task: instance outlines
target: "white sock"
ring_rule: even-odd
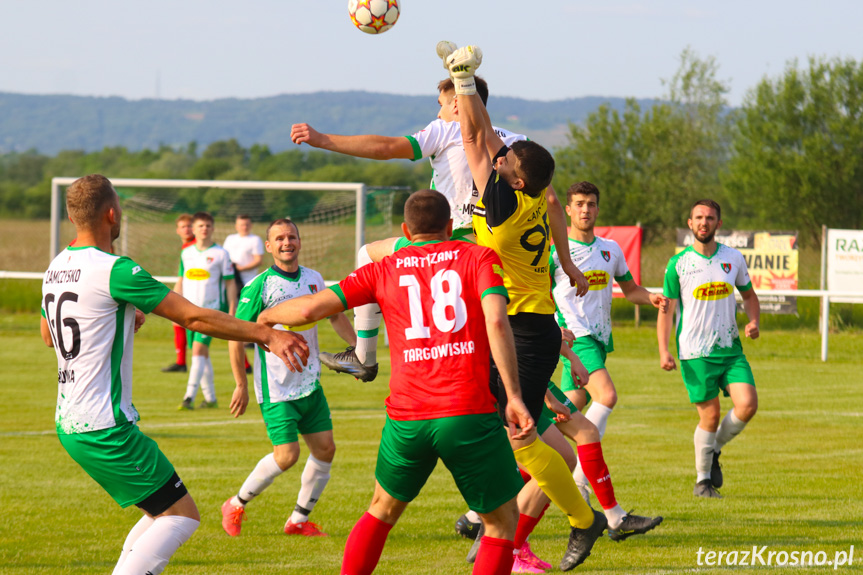
[[[470,510],[465,514],[467,519],[472,523],[479,523],[481,520],[479,514],[472,510]]]
[[[697,477],[697,482],[707,479],[710,479],[716,433],[705,431],[697,425],[694,436],[695,458]]]
[[[128,554],[139,537],[154,523],[155,519],[147,515],[143,515],[141,519],[133,526],[123,544],[122,552],[113,572],[113,575],[118,574],[121,566],[124,562]]]
[[[617,529],[620,525],[626,515],[626,513],[618,503],[614,507],[607,509],[603,510],[605,515],[608,520],[609,527],[613,529]]]
[[[298,495],[297,505],[289,520],[294,523],[302,523],[308,520],[308,516],[314,508],[330,478],[330,471],[333,464],[318,460],[311,455],[309,456],[301,478],[301,488]]]
[[[584,416],[595,425],[599,433],[600,441],[604,437],[606,429],[607,421],[613,409],[595,401],[593,401]]]
[[[251,501],[273,483],[274,479],[284,472],[276,462],[274,455],[271,453],[261,459],[241,487],[238,495],[247,502]],[[244,506],[235,496],[233,503],[239,506]]]
[[[202,357],[204,364],[202,383],[202,390],[205,400],[211,403],[216,401],[216,397],[214,383],[214,375],[212,363],[210,357]]]
[[[161,573],[172,556],[183,543],[188,540],[200,524],[197,520],[181,516],[163,516],[155,519],[153,523],[144,533],[140,535],[128,554],[124,562],[115,570],[114,575],[137,575],[148,574],[157,575]]]
[[[372,365],[376,363],[376,349],[379,330],[381,322],[381,314],[380,307],[376,304],[368,304],[354,308],[354,327],[357,334],[357,344],[355,348],[355,352],[360,361],[366,365]],[[366,244],[358,251],[358,268],[373,262],[368,253]]]
[[[187,388],[184,398],[190,398],[193,403],[194,401],[203,376],[205,365],[203,356],[192,355]]]
[[[723,419],[716,433],[715,440],[715,451],[718,452],[744,429],[747,423],[739,419],[735,414],[733,407]]]

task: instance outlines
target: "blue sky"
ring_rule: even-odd
[[[856,0],[762,0],[713,2],[671,1],[493,0],[402,0],[402,16],[393,30],[375,37],[356,31],[347,17],[347,0],[251,0],[228,2],[217,0],[3,0],[0,10],[4,30],[0,38],[0,91],[45,94],[67,94],[176,99],[248,98],[319,91],[363,90],[436,97],[434,86],[445,74],[433,51],[437,39],[480,45],[486,57],[480,72],[489,82],[493,94],[550,100],[591,95],[653,97],[665,92],[660,79],[672,77],[683,49],[688,46],[700,55],[717,57],[721,78],[730,82],[729,102],[735,106],[764,75],[777,76],[794,57],[804,61],[810,55],[863,59],[863,2]]]

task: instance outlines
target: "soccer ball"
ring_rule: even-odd
[[[374,34],[382,33],[388,30],[395,24],[399,17],[400,11],[398,0],[349,0],[348,6],[350,18],[355,26],[365,33]]]

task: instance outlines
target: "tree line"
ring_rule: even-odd
[[[569,125],[568,144],[555,150],[557,164],[554,185],[561,197],[574,181],[590,180],[602,190],[600,224],[644,225],[648,239],[670,239],[675,228],[684,225],[692,201],[705,197],[717,199],[723,207],[723,219],[732,227],[799,230],[802,243],[817,244],[822,224],[838,228],[860,228],[863,223],[863,64],[851,59],[810,58],[803,66],[794,60],[776,78],[765,77],[746,93],[741,107],[733,109],[727,104],[728,82],[719,78],[719,65],[713,57],[702,58],[688,49],[682,53],[677,73],[665,82],[667,93],[647,107],[630,98],[622,111],[608,104],[601,105],[581,124]],[[242,146],[234,139],[214,142],[200,152],[196,144],[133,152],[124,147],[110,147],[97,152],[63,151],[52,157],[33,152],[0,154],[0,216],[42,218],[49,216],[50,178],[96,172],[116,177],[238,180],[363,182],[372,187],[406,186],[412,189],[427,188],[431,173],[427,162],[375,162],[304,149],[273,153],[267,145]]]

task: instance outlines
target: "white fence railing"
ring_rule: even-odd
[[[826,362],[828,357],[829,315],[829,306],[831,299],[838,299],[846,302],[850,299],[855,300],[862,297],[859,293],[822,290],[772,290],[760,292],[763,294],[776,295],[790,297],[816,297],[821,298],[821,308],[819,330],[821,334],[821,360]],[[44,273],[34,272],[24,272],[4,271],[0,270],[0,279],[28,279],[41,280]],[[177,276],[154,276],[157,280],[167,284],[174,284],[177,280]],[[662,293],[662,288],[645,288],[655,293]],[[622,293],[617,286],[614,287],[615,293]],[[327,281],[327,286],[337,282]]]

